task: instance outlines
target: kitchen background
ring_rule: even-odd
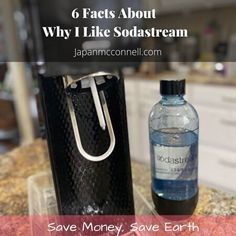
[[[236,52],[236,0],[211,0],[205,1],[199,0],[195,1],[183,0],[166,0],[152,1],[145,1],[145,7],[160,9],[160,13],[157,21],[147,21],[148,27],[174,27],[189,28],[190,37],[182,40],[160,39],[149,39],[144,41],[143,45],[148,48],[155,48],[161,44],[168,51],[168,55],[163,62],[142,62],[138,68],[124,68],[128,119],[131,154],[132,158],[149,166],[148,121],[148,116],[152,106],[160,99],[159,90],[159,79],[166,77],[187,78],[187,99],[196,107],[200,117],[200,151],[199,156],[200,160],[199,175],[200,181],[214,187],[236,194],[236,66],[235,60]],[[14,49],[18,51],[21,45],[17,39],[25,37],[22,26],[22,15],[20,11],[19,2],[15,0],[1,0],[0,5],[0,142],[0,153],[5,153],[18,146],[29,144],[35,139],[44,135],[43,120],[40,108],[39,92],[37,82],[33,79],[31,65],[19,62],[13,62],[5,63],[10,53],[14,53]],[[16,28],[14,21],[18,22]]]

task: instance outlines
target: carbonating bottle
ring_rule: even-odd
[[[149,118],[150,153],[151,157],[152,189],[152,196],[154,204],[158,213],[162,215],[191,215],[196,207],[198,199],[198,142],[199,122],[198,115],[193,106],[184,99],[185,91],[185,80],[170,80],[160,80],[160,91],[162,98],[152,109]]]

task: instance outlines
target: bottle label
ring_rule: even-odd
[[[160,145],[153,146],[154,150],[153,167],[153,172],[155,178],[169,180],[177,180],[175,179],[184,180],[195,180],[197,177],[197,166],[198,162],[197,157],[198,153],[197,147],[190,146],[176,147],[172,147]]]

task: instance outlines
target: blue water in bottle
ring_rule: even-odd
[[[165,215],[187,215],[192,214],[196,206],[198,198],[198,138],[199,124],[197,112],[189,103],[185,101],[183,97],[184,95],[185,81],[172,81],[167,81],[161,82],[161,88],[162,100],[154,106],[150,114],[149,121],[150,148],[152,179],[152,194],[154,203],[158,212]]]

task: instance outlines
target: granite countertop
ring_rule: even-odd
[[[50,167],[46,142],[41,140],[36,140],[33,144],[13,150],[13,151],[4,155],[0,156],[0,215],[28,215],[27,190],[27,178],[32,175],[49,170]],[[200,191],[199,202],[195,214],[210,215],[232,215],[236,214],[236,196],[204,186],[200,186]],[[151,203],[150,186],[150,173],[148,168],[134,161],[132,164],[134,183],[141,194]]]

